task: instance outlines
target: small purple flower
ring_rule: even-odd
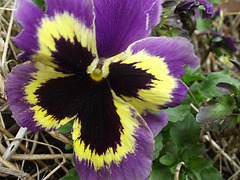
[[[148,113],[148,110],[158,111],[164,108],[178,106],[186,95],[186,88],[181,80],[181,76],[185,73],[182,67],[189,64],[192,69],[199,65],[199,60],[196,56],[192,45],[186,38],[150,37],[151,27],[159,23],[162,10],[161,0],[78,0],[46,0],[47,9],[45,13],[29,0],[19,0],[15,17],[23,27],[23,31],[13,40],[24,52],[19,56],[27,61],[15,67],[6,80],[5,92],[14,118],[19,125],[34,131],[46,130],[51,131],[74,119],[72,132],[74,151],[74,160],[76,168],[81,180],[111,180],[146,179],[150,176],[154,147],[154,136],[167,124],[168,118],[165,113],[157,114]]]
[[[205,6],[204,7],[203,14],[202,18],[204,19],[208,18],[212,18],[211,17],[213,13],[213,8],[211,3],[206,0],[186,0],[184,1],[179,3],[176,8],[175,11],[176,14],[178,14],[182,12],[185,12],[187,14],[193,12],[195,13],[194,16],[196,13],[196,9],[201,5]]]
[[[210,32],[214,35],[213,36],[211,43],[214,43],[214,47],[219,47],[226,48],[232,51],[232,52],[236,52],[237,50],[237,46],[236,48],[235,44],[239,44],[240,42],[238,41],[233,40],[231,37],[223,36],[218,33],[215,31],[211,30]],[[215,40],[218,38],[220,40]]]
[[[221,15],[222,9],[218,6],[216,11],[214,12],[214,16],[217,17],[219,17]]]

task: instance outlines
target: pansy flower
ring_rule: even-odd
[[[183,65],[187,64],[192,68],[196,67],[199,63],[192,46],[185,38],[148,37],[151,31],[151,27],[159,23],[162,9],[160,0],[53,0],[46,0],[47,9],[45,13],[28,0],[19,0],[17,10],[15,14],[17,20],[23,27],[23,31],[13,40],[24,52],[19,56],[27,61],[16,66],[6,80],[6,93],[13,116],[19,125],[34,131],[46,130],[51,131],[74,119],[72,134],[74,150],[74,160],[76,168],[81,179],[112,179],[116,180],[127,179],[145,179],[149,177],[151,171],[152,159],[154,151],[154,137],[168,121],[165,113],[155,114],[148,112],[148,110],[157,111],[161,109],[178,105],[185,97],[186,89],[180,78],[184,73]]]
[[[196,12],[196,9],[200,6],[202,5],[204,8],[202,17],[203,19],[210,18],[213,14],[213,7],[211,3],[206,0],[185,0],[181,2],[177,5],[177,6],[175,10],[175,13],[180,13],[185,12],[187,14],[191,12],[194,12],[198,17],[199,13],[200,12]]]
[[[235,44],[240,44],[240,42],[238,41],[236,41],[229,36],[224,36],[217,32],[212,30],[209,31],[213,34],[213,37],[210,42],[209,42],[211,46],[216,47],[221,47],[227,49],[228,49],[232,52],[236,52],[238,50]]]

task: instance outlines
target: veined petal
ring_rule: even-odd
[[[81,22],[86,25],[86,27],[93,29],[94,28],[93,19],[94,19],[93,8],[92,0],[50,0],[46,0],[47,6],[46,14],[51,17],[53,17],[57,14],[63,14],[66,12],[70,13],[68,14],[73,14],[75,18],[76,18]]]
[[[116,1],[110,0],[94,0],[94,2],[96,18],[95,22],[96,26],[97,50],[98,50],[99,57],[103,57],[106,58],[111,57],[126,50],[129,45],[137,40],[148,37],[151,31],[151,27],[158,24],[160,20],[160,16],[162,11],[162,5],[161,7],[162,0],[120,0]]]
[[[147,179],[150,174],[152,161],[152,157],[154,152],[153,147],[153,137],[151,132],[145,122],[133,107],[115,95],[113,91],[109,92],[109,90],[104,93],[105,98],[98,102],[98,111],[94,110],[90,110],[87,114],[83,113],[79,119],[75,121],[73,129],[74,159],[75,165],[81,179],[101,179],[116,180],[139,179]],[[85,117],[90,117],[90,119],[85,119]],[[91,112],[96,114],[92,115],[91,116]],[[85,124],[87,120],[88,125]]]
[[[152,132],[154,137],[167,125],[168,121],[168,116],[166,112],[156,113],[151,112],[147,111],[142,115],[142,116],[144,120],[145,120]]]
[[[93,29],[87,28],[84,24],[80,22],[75,18],[73,14],[69,14],[67,11],[62,14],[55,14],[55,16],[50,18],[46,17],[47,18],[42,19],[41,25],[38,29],[38,33],[37,33],[39,44],[39,50],[33,56],[33,61],[38,61],[51,66],[56,67],[56,63],[59,66],[68,66],[70,65],[81,66],[82,63],[89,65],[96,56],[97,56],[96,47],[95,33]],[[54,57],[54,52],[64,53],[65,58],[60,61]],[[91,53],[93,57],[85,59],[84,57],[86,53]],[[62,54],[58,56],[63,57]],[[76,51],[80,50],[79,53]]]
[[[11,110],[12,110],[13,116],[16,121],[20,126],[25,127],[33,131],[46,130],[51,130],[56,128],[66,123],[75,117],[76,113],[73,108],[75,95],[74,92],[76,91],[71,91],[75,84],[77,80],[74,81],[74,76],[69,74],[65,74],[60,72],[55,71],[54,69],[38,62],[37,63],[31,62],[27,62],[22,64],[21,64],[14,68],[11,73],[6,80],[5,85],[5,90]]]
[[[23,31],[16,37],[15,36],[14,41],[18,47],[24,50],[24,53],[19,57],[24,59],[28,59],[30,55],[32,55],[35,51],[39,49],[38,40],[37,35],[36,37],[37,31],[37,27],[41,26],[40,25],[41,19],[44,18],[44,13],[32,2],[28,0],[18,0],[17,9],[15,12],[15,17],[20,24],[24,27]]]
[[[68,52],[68,55],[74,54],[72,48],[65,45],[68,44],[72,44],[78,46],[82,51],[86,51],[90,52],[94,57],[86,60],[85,60],[82,54],[86,54],[81,51],[79,56],[77,56],[82,58],[77,61],[73,62],[74,65],[80,65],[82,60],[89,61],[87,64],[88,66],[97,55],[96,45],[95,28],[94,21],[93,6],[90,1],[86,0],[81,1],[73,0],[67,2],[66,4],[71,4],[72,8],[68,7],[61,9],[63,5],[62,2],[54,0],[47,2],[48,7],[47,14],[43,14],[35,5],[27,0],[20,0],[19,5],[16,16],[20,21],[24,28],[23,32],[15,38],[15,43],[27,53],[22,57],[28,57],[36,61],[40,61],[41,63],[55,67],[58,67],[61,63],[65,64],[72,61],[70,56],[70,60],[63,62],[58,62],[54,56],[54,52],[58,51],[58,47],[65,46],[65,52]],[[27,45],[25,42],[27,41],[31,41],[34,40],[34,46]],[[85,11],[77,11],[78,6],[85,7]],[[29,13],[29,9],[34,9],[35,11],[31,11],[33,15]],[[38,13],[37,20],[36,19],[35,10]],[[29,18],[24,19],[23,16],[27,16]],[[31,23],[31,26],[27,24]]]
[[[186,95],[186,88],[181,81],[180,76],[184,74],[183,65],[190,65],[191,68],[195,67],[200,63],[197,57],[194,53],[193,46],[184,38],[148,38],[134,43],[124,52],[112,58],[109,67],[109,73],[107,77],[108,81],[115,93],[126,101],[130,103],[143,115],[146,109],[151,109],[156,111],[163,108],[175,106],[180,104],[182,99],[184,99]]]

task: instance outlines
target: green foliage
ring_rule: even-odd
[[[169,108],[163,111],[165,111],[168,115],[170,123],[171,122],[173,122],[182,121],[189,112],[191,108],[190,108],[189,104],[191,103],[191,99],[188,95],[187,97],[184,101],[183,99],[181,106],[173,107],[175,108]]]
[[[185,69],[186,73],[182,78],[182,79],[187,85],[190,81],[191,82],[199,80],[206,80],[206,77],[199,71],[200,67],[200,66],[192,70],[191,71],[189,66],[186,66]]]
[[[45,10],[46,9],[45,0],[32,0],[40,9]]]
[[[200,71],[186,69],[186,75],[183,76],[183,80],[188,84],[193,95],[199,103],[205,102],[203,106],[201,107],[199,112],[196,117],[197,122],[202,123],[218,123],[222,129],[229,128],[234,128],[239,123],[238,118],[240,114],[239,108],[240,102],[240,82],[236,79],[229,76],[229,70],[225,70],[220,72],[215,72],[210,74],[204,79],[196,78],[194,79],[195,76],[202,77],[203,73],[200,73]],[[239,62],[232,62],[238,67]],[[209,100],[206,102],[204,101]]]
[[[208,173],[212,174],[211,175],[212,179],[221,179],[221,175],[213,166],[212,161],[198,157],[204,152],[205,148],[204,145],[198,143],[200,132],[199,125],[195,122],[195,118],[189,110],[182,120],[175,120],[169,123],[164,129],[161,133],[163,139],[164,145],[162,149],[159,153],[159,157],[155,159],[151,176],[149,179],[151,180],[164,179],[173,179],[176,169],[177,165],[181,162],[185,163],[181,170],[179,178],[183,180],[187,179],[191,179],[204,180]],[[186,106],[183,104],[179,106]]]
[[[188,78],[189,74],[191,77],[191,75],[188,71],[183,77],[184,80],[184,77],[187,83],[190,87],[191,92],[192,91],[198,102],[201,102],[209,98],[211,98],[218,97],[222,95],[222,93],[218,91],[216,87],[218,83],[223,82],[227,83],[234,84],[237,86],[240,86],[240,82],[236,79],[235,79],[230,76],[229,75],[229,70],[223,70],[225,71],[216,72],[209,74],[206,78],[201,81],[192,81],[191,78]],[[196,73],[199,77],[199,72],[197,72]]]
[[[160,133],[154,138],[155,140],[155,153],[153,157],[153,160],[157,158],[159,155],[159,151],[161,151],[163,147],[162,138],[163,140],[162,134]]]
[[[73,125],[73,121],[75,120],[71,120],[71,121],[64,125],[58,128],[57,130],[62,133],[67,133],[71,132]]]
[[[57,130],[58,131],[62,133],[70,133],[72,129],[74,120],[72,120],[70,121],[64,125],[59,127]],[[69,151],[70,150],[73,148],[67,144],[65,146],[65,150]]]
[[[169,115],[169,123],[156,138],[157,139],[162,141],[163,146],[156,151],[153,164],[153,169],[149,180],[166,179],[173,179],[176,172],[176,168],[180,163],[184,163],[180,170],[179,179],[182,180],[190,179],[203,180],[211,179],[218,180],[222,179],[221,173],[213,166],[213,161],[199,156],[206,150],[204,144],[199,144],[200,129],[195,117],[196,117],[197,112],[193,110],[190,106],[191,103],[198,107],[198,105],[204,103],[207,99],[212,99],[207,105],[206,111],[203,112],[204,117],[216,120],[217,119],[222,119],[226,120],[221,124],[229,128],[235,127],[240,121],[240,113],[238,113],[238,108],[240,93],[239,86],[240,88],[240,82],[229,75],[229,70],[225,70],[220,72],[216,72],[209,74],[205,74],[198,68],[191,70],[185,66],[186,74],[181,78],[189,87],[192,94],[188,94],[185,100],[182,101],[182,104],[176,107],[163,110]]]
[[[194,176],[196,179],[203,180],[212,179],[217,180],[221,180],[222,178],[220,173],[214,168],[211,160],[209,160],[199,157],[194,157],[190,159],[188,164],[186,164],[186,166],[189,176],[190,177],[194,179]]]
[[[222,2],[219,0],[207,0],[213,4],[213,6],[220,5]]]
[[[197,116],[197,122],[202,123],[207,123],[212,122],[219,119],[222,119],[232,114],[234,108],[236,103],[234,99],[231,95],[224,95],[217,99],[213,99],[210,101],[209,101],[207,105],[201,107],[200,110],[200,111]]]
[[[202,12],[201,10],[200,15],[196,21],[197,25],[196,23],[196,29],[200,31],[202,31],[209,30],[211,25],[211,19],[202,19]]]
[[[80,180],[77,172],[75,168],[71,168],[73,169],[70,169],[64,177],[63,176],[61,180]]]

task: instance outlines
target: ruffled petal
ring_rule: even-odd
[[[145,115],[142,115],[143,119],[145,120],[152,132],[154,137],[167,125],[168,121],[168,116],[166,112],[156,113],[150,112],[148,111],[143,114]]]
[[[62,1],[48,1],[48,8],[47,12],[50,16],[46,15],[31,2],[27,0],[20,0],[17,10],[16,16],[20,23],[22,24],[24,29],[14,40],[19,47],[25,51],[22,57],[35,60],[50,66],[56,67],[56,61],[54,64],[53,52],[56,52],[58,50],[58,46],[62,46],[63,42],[66,43],[76,44],[92,54],[96,57],[97,55],[96,44],[95,27],[93,19],[93,5],[91,5],[91,1],[82,1],[72,0],[71,2],[67,2],[66,4],[71,4],[72,8],[71,10],[70,5],[64,8],[62,6]],[[85,10],[80,13],[76,9],[78,6],[85,7]],[[72,61],[70,59],[68,62]],[[89,64],[92,62],[90,60]],[[82,59],[79,59],[80,62]]]
[[[63,14],[67,12],[70,14],[73,14],[75,18],[76,18],[81,22],[86,25],[86,27],[93,29],[93,21],[94,17],[93,10],[93,5],[91,0],[50,0],[46,0],[47,6],[46,14],[50,17],[54,17],[57,14]]]
[[[25,59],[29,59],[29,56],[39,49],[38,40],[37,35],[36,37],[37,31],[37,27],[39,27],[42,19],[45,17],[43,12],[32,2],[28,0],[18,0],[17,9],[15,12],[15,17],[18,22],[22,25],[24,29],[18,36],[13,39],[17,46],[25,51],[24,52],[24,53],[20,55],[20,58]]]
[[[44,130],[36,124],[38,123],[33,120],[34,113],[35,112],[31,110],[31,104],[27,102],[27,100],[23,97],[26,97],[26,93],[23,87],[28,85],[31,81],[32,77],[32,73],[36,73],[37,69],[34,67],[33,63],[27,62],[25,63],[20,65],[14,68],[13,68],[12,72],[8,77],[5,82],[5,92],[7,96],[8,102],[12,111],[13,115],[13,117],[20,126],[27,127],[33,131]]]
[[[126,51],[110,59],[109,72],[107,78],[111,87],[117,95],[121,97],[126,101],[130,103],[142,114],[148,109],[157,110],[164,108],[176,106],[180,104],[182,99],[186,98],[186,88],[179,77],[184,74],[183,65],[188,65],[192,68],[196,67],[199,63],[199,59],[194,52],[193,47],[187,39],[183,38],[148,38],[132,44]]]
[[[152,134],[145,122],[133,107],[116,96],[112,90],[110,95],[109,90],[105,89],[104,96],[105,98],[98,102],[98,109],[93,109],[85,113],[81,113],[79,119],[75,121],[73,129],[74,153],[74,160],[76,168],[81,179],[101,179],[116,180],[139,179],[146,179],[149,177],[151,170],[154,142]],[[86,117],[90,117],[90,119],[83,119]],[[86,125],[85,121],[88,121],[88,126]]]
[[[160,16],[162,11],[162,5],[161,7],[162,0],[124,0],[112,1],[114,0],[94,0],[96,18],[95,22],[96,28],[97,48],[99,56],[100,57],[108,58],[126,50],[129,45],[137,40],[148,37],[151,31],[151,27],[158,24],[160,20]]]
[[[25,127],[33,131],[46,130],[51,130],[56,128],[66,123],[74,118],[77,112],[73,107],[76,104],[74,100],[77,96],[73,96],[79,93],[71,89],[79,82],[78,78],[74,77],[73,75],[61,73],[56,71],[52,68],[39,63],[29,62],[25,62],[27,63],[21,64],[14,68],[11,73],[6,80],[5,85],[5,90],[8,100],[11,109],[13,114],[13,117],[20,126]]]

